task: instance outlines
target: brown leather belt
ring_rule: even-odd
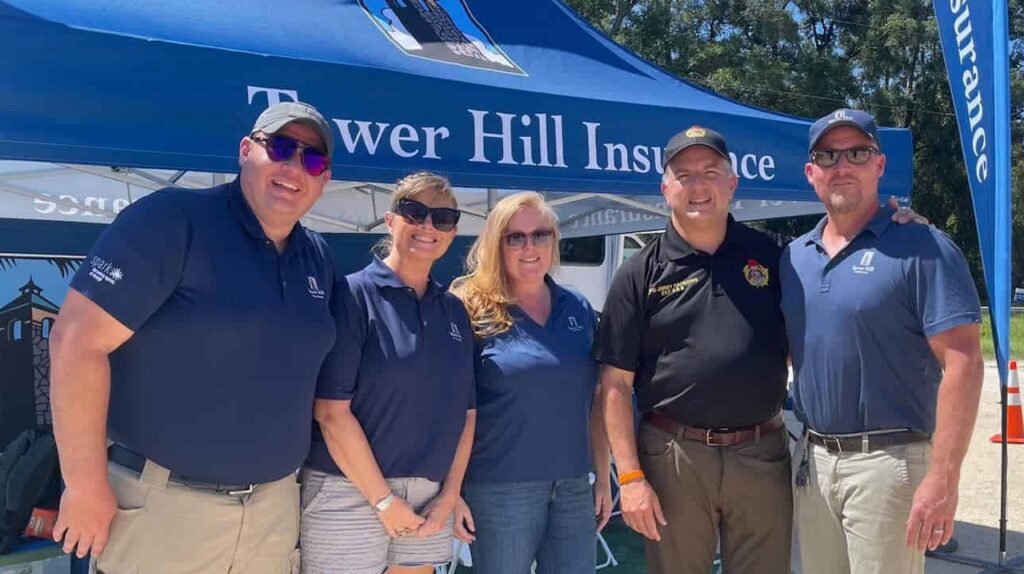
[[[649,424],[664,431],[679,437],[703,443],[708,446],[726,447],[754,441],[760,436],[776,431],[784,427],[784,419],[780,412],[767,421],[757,425],[735,428],[704,428],[685,425],[678,422],[668,416],[653,410],[644,415],[644,420]]]

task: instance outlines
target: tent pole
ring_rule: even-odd
[[[1008,419],[1007,410],[1008,391],[1007,384],[1001,383],[1001,451],[1001,490],[999,532],[999,550],[998,565],[1006,565],[1007,509],[1007,499],[1008,483],[1007,479],[1008,467],[1007,432]]]
[[[976,574],[995,574],[1024,572],[1018,568],[1024,566],[1024,557],[1018,557],[1007,563],[1006,539],[1007,535],[1007,501],[1008,483],[1007,479],[1008,467],[1007,432],[1007,383],[1001,379],[1000,383],[1001,429],[1001,474],[1000,497],[999,546],[997,562],[993,563],[987,561],[958,556],[952,553],[934,552],[927,552],[926,556],[949,562],[964,564],[984,568]]]

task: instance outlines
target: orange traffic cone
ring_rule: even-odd
[[[1022,409],[1016,361],[1010,361],[1009,365],[1007,389],[1007,403],[1005,407],[1007,411],[1007,443],[1018,444],[1024,444],[1024,418],[1022,418]],[[997,434],[990,437],[990,442],[997,443],[1002,442],[1002,434]]]

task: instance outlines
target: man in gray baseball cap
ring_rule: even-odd
[[[273,105],[261,114],[239,144],[240,177],[230,183],[204,190],[162,189],[133,203],[105,230],[73,280],[50,339],[52,408],[65,490],[54,535],[67,552],[93,553],[99,573],[168,572],[279,574],[297,568],[299,505],[296,471],[308,453],[316,376],[336,333],[328,308],[335,275],[324,238],[298,223],[322,193],[330,177],[331,132],[328,122],[310,105],[296,102]]]
[[[301,102],[282,102],[269,107],[260,114],[253,126],[252,133],[261,132],[268,134],[275,134],[288,124],[295,122],[307,125],[315,130],[323,143],[324,150],[329,157],[333,155],[334,144],[330,125],[318,111],[311,105]]]

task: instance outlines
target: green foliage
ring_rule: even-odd
[[[973,209],[931,0],[567,0],[568,4],[613,39],[683,79],[743,102],[803,117],[817,117],[845,104],[874,112],[881,124],[908,127],[915,137],[913,207],[950,235],[962,247],[983,294],[983,280]],[[1014,251],[1012,285],[1024,286],[1024,130],[1024,0],[1010,0],[1012,139],[1013,143]],[[805,217],[767,224],[770,229],[793,235],[807,230],[817,218]]]
[[[1011,316],[1010,329],[1010,359],[1017,359],[1019,364],[1024,350],[1024,315],[1015,315]],[[981,336],[981,343],[983,356],[988,360],[995,360],[995,355],[994,344],[992,336],[990,319],[988,313],[984,312],[982,315]]]

